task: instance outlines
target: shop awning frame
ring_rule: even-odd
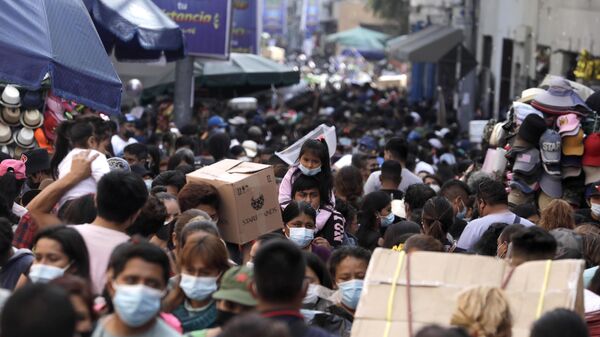
[[[414,33],[389,40],[387,43],[387,50],[391,58],[401,61],[416,62],[425,62],[436,63],[450,51],[463,41],[463,34],[461,29],[447,26],[430,26]]]

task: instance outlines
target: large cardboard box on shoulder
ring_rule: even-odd
[[[219,229],[224,240],[231,243],[243,244],[251,241],[263,234],[274,231],[283,227],[280,208],[278,201],[278,191],[273,168],[272,166],[226,159],[190,173],[186,177],[188,183],[203,182],[210,184],[217,189],[221,200],[219,214]]]
[[[581,260],[565,260],[551,261],[549,268],[546,261],[529,262],[517,267],[509,278],[511,267],[504,261],[489,257],[471,255],[425,252],[415,252],[399,261],[401,253],[390,250],[377,248],[372,256],[352,328],[352,337],[383,337],[388,315],[388,300],[391,295],[393,281],[398,264],[402,262],[396,286],[391,313],[391,327],[389,336],[400,337],[409,337],[407,289],[407,259],[410,258],[410,286],[413,334],[417,333],[422,327],[431,324],[449,326],[452,315],[455,309],[458,296],[464,290],[477,286],[500,287],[508,277],[508,282],[504,291],[509,301],[513,322],[513,337],[528,337],[532,323],[536,320],[537,306],[542,302],[542,313],[558,308],[565,308],[574,310],[583,316],[583,287],[582,274],[585,263]],[[545,294],[540,293],[546,284]],[[548,278],[544,277],[548,267]]]

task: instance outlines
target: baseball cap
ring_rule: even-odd
[[[26,170],[26,174],[29,175],[34,174],[41,171],[50,169],[50,157],[47,150],[39,148],[22,153],[20,160],[25,163]]]
[[[515,205],[519,205],[527,203],[533,201],[534,197],[534,194],[526,194],[517,188],[513,188],[509,193],[508,196],[508,202],[511,204]]]
[[[538,144],[541,135],[545,132],[547,128],[545,119],[536,114],[529,114],[523,121],[522,125],[519,127],[518,136],[523,140],[530,144]]]
[[[525,194],[530,194],[538,190],[540,185],[536,182],[530,185],[525,182],[525,181],[515,179],[511,181],[509,185],[511,189],[518,189]]]
[[[517,102],[528,103],[534,100],[537,95],[546,91],[547,90],[545,90],[541,88],[537,88],[533,87],[535,88],[530,88],[523,90]]]
[[[257,301],[250,292],[253,276],[253,270],[245,266],[237,266],[231,268],[223,274],[219,290],[212,294],[212,298],[219,300],[225,300],[247,306],[257,306]]]
[[[118,157],[112,157],[107,159],[107,162],[111,171],[120,170],[128,172],[131,172],[131,169],[127,161],[122,158]]]
[[[593,196],[600,196],[600,181],[597,181],[586,185],[585,196],[586,199],[588,199]]]
[[[561,173],[561,167],[559,163],[550,164],[542,163],[544,170],[547,174],[554,175],[558,175],[558,177]]]
[[[535,148],[531,148],[524,152],[517,154],[515,158],[515,162],[513,166],[513,171],[521,174],[530,175],[535,172],[539,165],[540,159],[540,155],[539,151]]]
[[[554,198],[553,198],[549,196],[541,190],[538,196],[537,202],[538,200],[538,208],[541,210],[539,211],[543,211]]]
[[[540,184],[541,190],[549,196],[555,198],[561,198],[563,193],[562,188],[562,181],[560,176],[556,176],[543,172],[540,180]]]
[[[579,156],[583,155],[584,151],[583,136],[583,130],[580,129],[576,136],[566,136],[562,138],[562,153],[565,155],[574,155]]]
[[[573,132],[576,133],[575,129],[576,131],[580,127],[580,123],[578,118],[576,114],[567,114],[557,117],[556,121],[556,125],[559,129],[559,133],[562,135],[572,135],[569,133]]]
[[[540,139],[540,147],[541,157],[544,163],[559,163],[561,158],[561,138],[559,133],[553,130],[547,129],[542,135]]]
[[[583,169],[585,173],[585,183],[586,185],[594,182],[600,181],[600,167],[587,166],[583,166]]]
[[[582,167],[576,167],[562,166],[561,169],[561,175],[564,177],[562,178],[577,177],[581,174],[582,169],[580,168]]]
[[[250,140],[246,140],[242,142],[242,146],[244,149],[248,157],[252,158],[256,157],[258,149],[258,144],[254,141]]]
[[[16,180],[22,180],[26,179],[26,170],[25,163],[19,160],[7,159],[0,162],[0,176],[4,176],[8,172],[14,172]]]
[[[216,115],[209,118],[207,124],[208,128],[217,127],[226,127],[227,125],[223,118],[217,115]]]
[[[561,158],[561,165],[564,167],[576,167],[581,168],[582,166],[582,157],[580,156],[564,156],[564,154]],[[588,165],[591,166],[593,165]]]
[[[369,136],[363,136],[359,141],[359,146],[363,147],[367,150],[372,150],[370,151],[377,150],[377,143],[375,139],[373,137]]]
[[[585,139],[584,146],[584,153],[582,163],[587,166],[600,166],[600,133],[592,133]]]

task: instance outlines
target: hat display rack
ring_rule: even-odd
[[[578,207],[584,202],[586,186],[600,182],[600,117],[597,112],[600,108],[595,106],[593,96],[600,98],[600,93],[595,93],[588,97],[580,97],[568,81],[561,78],[554,78],[546,89],[539,88],[524,90],[521,99],[515,101],[507,113],[507,120],[496,124],[489,140],[489,144],[505,150],[507,162],[503,175],[506,179],[509,190],[509,203],[515,206],[530,202],[536,202],[540,209],[544,209],[552,199],[561,198]]]
[[[24,88],[9,84],[0,84],[0,152],[4,152],[14,158],[18,158],[25,151],[38,147],[38,143],[36,135],[36,131],[42,127],[44,123],[44,103],[46,94],[46,90],[42,88],[38,90],[28,90]]]

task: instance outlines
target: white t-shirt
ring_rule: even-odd
[[[90,263],[90,272],[93,285],[93,290],[95,294],[101,294],[106,282],[106,270],[108,266],[110,256],[115,247],[122,243],[127,242],[130,237],[125,233],[92,224],[85,224],[72,226],[81,234],[85,242],[88,251]]]
[[[91,169],[92,173],[90,177],[80,182],[63,195],[59,202],[59,206],[62,206],[65,202],[82,196],[88,194],[95,194],[97,189],[97,183],[104,174],[111,172],[105,155],[95,150],[91,150],[90,156],[98,153],[98,157],[92,162]],[[59,179],[64,177],[71,171],[72,157],[83,151],[88,151],[84,149],[77,148],[70,151],[61,162],[58,166],[58,171]]]
[[[113,135],[111,139],[112,148],[115,155],[116,156],[122,156],[124,148],[128,145],[130,144],[137,143],[137,140],[133,138],[130,138],[126,141],[122,139],[119,135]]]
[[[505,212],[490,214],[480,218],[475,219],[469,222],[462,233],[459,240],[458,239],[457,247],[470,251],[472,250],[475,245],[480,239],[484,232],[494,223],[502,223],[511,224],[515,223],[516,215],[507,210]],[[520,217],[518,223],[527,227],[536,225],[526,219]]]
[[[403,168],[401,174],[401,182],[398,188],[401,192],[406,192],[406,190],[410,185],[417,184],[423,184],[423,181],[417,176],[406,168]],[[371,173],[366,182],[364,186],[364,194],[366,195],[372,192],[379,191],[381,188],[380,175],[381,177],[381,171],[376,171]]]

